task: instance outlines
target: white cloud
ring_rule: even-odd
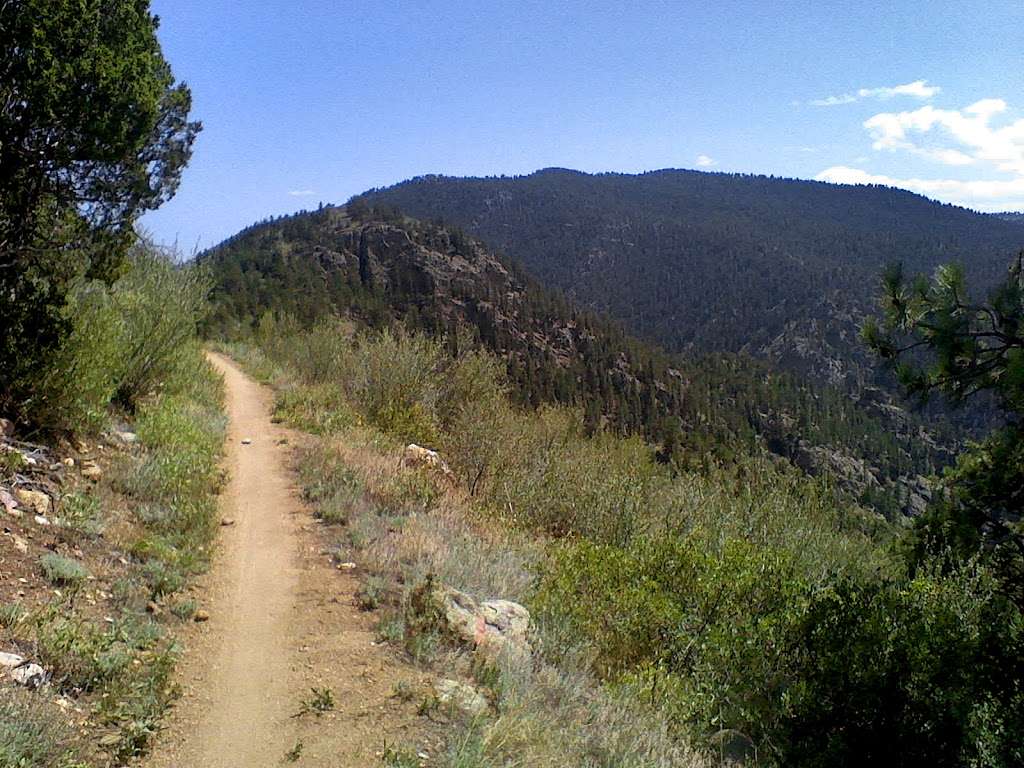
[[[288,195],[295,197],[300,197],[311,196],[316,194],[315,190],[309,189],[296,189],[288,191]]]
[[[897,187],[980,210],[994,211],[1024,209],[1024,176],[1001,180],[978,180],[897,178],[882,174],[873,174],[861,169],[841,165],[827,168],[815,176],[816,180],[840,184],[879,185]]]
[[[924,100],[933,97],[941,91],[941,87],[928,85],[926,80],[917,80],[912,82],[893,86],[869,88],[860,88],[856,92],[830,96],[809,101],[808,103],[814,106],[833,106],[852,103],[864,99],[889,99],[899,96],[907,96]]]
[[[992,125],[993,118],[1007,110],[1008,106],[1003,99],[984,99],[959,110],[936,109],[929,105],[916,110],[897,113],[879,113],[863,123],[873,140],[873,148],[877,150],[904,150],[952,165],[969,165],[977,162],[992,163],[998,171],[1024,175],[1024,119],[1020,119],[998,128]],[[936,146],[936,140],[951,140],[960,147]],[[917,141],[918,137],[933,139],[932,145],[921,146]]]
[[[885,153],[900,153],[923,158],[948,166],[973,169],[972,178],[951,178],[893,177],[843,165],[827,168],[816,176],[817,180],[850,184],[877,184],[900,187],[946,201],[981,210],[1003,210],[1024,209],[1024,118],[1007,122],[999,118],[1010,108],[1004,99],[986,98],[959,109],[940,109],[927,105],[911,111],[878,113],[864,122],[863,126],[872,140],[873,150]],[[867,162],[865,158],[857,158],[857,163]]]
[[[696,163],[697,167],[711,167],[717,164],[717,161],[705,154],[701,154],[697,156]]]

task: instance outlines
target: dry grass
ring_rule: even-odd
[[[332,473],[342,476],[354,472],[363,483],[364,495],[348,509],[348,527],[338,546],[338,559],[355,560],[373,583],[375,605],[388,592],[391,605],[383,610],[382,633],[394,642],[404,643],[416,658],[428,659],[448,677],[454,673],[475,677],[478,685],[490,691],[496,706],[494,717],[466,721],[453,730],[443,764],[451,768],[482,768],[486,766],[659,768],[708,766],[707,760],[680,742],[663,716],[641,704],[640,699],[624,691],[615,694],[601,685],[586,669],[585,658],[578,661],[562,647],[557,655],[564,660],[557,666],[544,660],[543,648],[548,632],[537,626],[533,657],[500,659],[497,669],[478,665],[466,652],[438,649],[436,641],[417,637],[405,622],[411,592],[429,576],[482,599],[498,597],[524,602],[529,599],[537,567],[546,554],[545,541],[480,517],[466,494],[438,477],[401,466],[401,447],[377,431],[363,427],[315,441],[300,456],[300,464],[307,477],[329,484]]]

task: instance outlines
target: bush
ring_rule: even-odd
[[[0,768],[85,768],[72,759],[79,740],[63,713],[55,709],[51,710],[46,707],[45,700],[37,695],[19,690],[5,689],[0,697]]]
[[[107,425],[107,409],[113,401],[134,410],[143,396],[150,394],[175,377],[179,366],[195,365],[191,342],[204,310],[210,281],[199,267],[176,265],[173,255],[142,242],[132,249],[125,274],[111,286],[95,280],[77,280],[64,308],[70,330],[32,387],[33,393],[21,406],[24,417],[47,429],[95,432]]]
[[[1020,738],[1024,724],[1024,620],[1010,601],[998,591],[997,580],[983,568],[968,563],[948,576],[923,573],[911,581],[868,585],[843,582],[815,597],[800,629],[801,662],[797,681],[787,692],[787,717],[780,722],[774,740],[781,764],[797,766],[837,766],[872,763],[900,766],[990,766],[1003,768],[1024,764],[1024,742]]]
[[[77,587],[88,578],[89,574],[85,567],[75,560],[53,553],[47,553],[40,558],[40,564],[45,578],[53,584],[57,586]]]

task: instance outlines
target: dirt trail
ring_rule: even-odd
[[[421,729],[414,712],[391,696],[398,681],[422,685],[421,674],[375,640],[371,619],[353,606],[357,580],[334,569],[324,553],[324,534],[304,510],[289,467],[290,450],[304,436],[270,422],[272,392],[249,379],[229,359],[211,354],[210,360],[225,378],[229,422],[226,466],[231,476],[221,501],[221,518],[234,521],[222,529],[220,552],[210,573],[195,590],[199,601],[211,617],[185,638],[187,649],[177,674],[184,696],[175,706],[147,764],[155,768],[256,768],[281,765],[286,753],[301,743],[299,766],[367,766],[376,763],[384,743],[416,740]],[[331,688],[337,702],[336,709],[321,716],[294,716],[313,686]]]

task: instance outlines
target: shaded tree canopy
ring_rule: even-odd
[[[0,372],[0,406],[16,408],[29,395],[30,381],[67,332],[64,305],[70,284],[81,276],[113,280],[134,238],[134,223],[142,212],[157,207],[174,193],[201,124],[188,120],[192,97],[186,85],[176,83],[156,37],[158,18],[150,13],[148,0],[6,0],[0,3],[0,297],[0,325],[4,330],[0,355],[6,364]]]

